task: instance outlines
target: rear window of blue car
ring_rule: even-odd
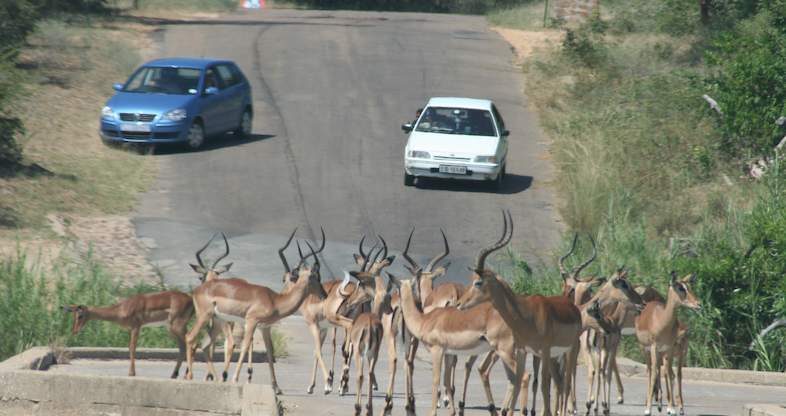
[[[179,95],[192,95],[197,93],[201,70],[193,68],[163,67],[154,67],[144,67],[139,70],[130,78],[123,91],[135,93],[157,93]]]

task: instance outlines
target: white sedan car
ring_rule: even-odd
[[[505,173],[508,131],[495,105],[490,100],[446,97],[435,97],[430,99],[418,118],[414,122],[401,125],[404,131],[410,133],[405,150],[405,163],[404,182],[406,186],[414,185],[416,178],[425,177],[459,179],[494,182],[497,189],[501,188]]]

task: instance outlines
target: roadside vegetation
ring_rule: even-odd
[[[569,229],[564,239],[566,248],[575,231],[594,235],[598,243],[598,259],[588,272],[605,275],[623,264],[633,272],[634,282],[653,285],[664,294],[670,271],[699,274],[695,290],[704,304],[701,312],[680,314],[691,325],[689,365],[781,371],[786,367],[786,334],[782,331],[757,342],[752,352],[747,348],[760,329],[786,313],[786,269],[786,170],[775,147],[786,134],[786,126],[777,123],[786,113],[786,1],[713,1],[703,17],[697,2],[628,0],[602,2],[602,9],[581,25],[563,25],[550,19],[546,25],[565,30],[561,46],[540,53],[524,64],[527,93],[539,112],[543,126],[552,140],[552,156],[555,163],[561,215]],[[556,267],[534,270],[519,260],[512,276],[516,289],[531,293],[555,293],[561,282]],[[541,30],[542,1],[490,13],[491,22],[511,27]],[[757,158],[770,161],[764,177],[756,181],[748,175],[747,166]],[[624,353],[635,358],[640,354],[635,339],[628,339]],[[718,113],[701,97],[706,94],[717,102]],[[587,243],[577,257],[589,254]]]
[[[109,306],[124,298],[137,294],[164,290],[165,287],[139,283],[132,286],[121,285],[89,255],[84,261],[69,262],[64,259],[43,270],[40,262],[30,258],[20,249],[15,257],[0,258],[0,330],[5,335],[0,338],[0,362],[33,346],[49,346],[55,350],[69,346],[128,347],[129,332],[115,324],[102,321],[89,321],[77,336],[70,333],[73,323],[72,314],[63,312],[62,307],[69,305]],[[151,327],[140,330],[139,347],[158,347],[177,348],[166,327]],[[278,359],[287,355],[287,338],[275,329],[273,335],[274,352]]]

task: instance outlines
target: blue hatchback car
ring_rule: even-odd
[[[236,136],[251,135],[253,114],[251,91],[249,83],[236,64],[230,61],[192,58],[169,58],[150,61],[135,71],[125,84],[114,84],[115,94],[102,109],[100,135],[105,144],[121,142],[153,144],[174,143],[185,143],[192,149],[200,148],[207,137],[233,131]]]

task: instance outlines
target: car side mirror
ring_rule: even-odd
[[[508,137],[510,135],[510,131],[506,129],[507,130],[503,130],[502,135],[502,137]]]
[[[116,91],[122,91],[124,85],[121,83],[114,83],[112,86],[112,88]]]
[[[411,132],[413,128],[413,124],[411,123],[406,123],[401,125],[401,129],[406,133],[407,133]]]
[[[204,91],[204,95],[215,95],[219,93],[219,89],[216,87],[210,86],[212,87],[207,87]]]

